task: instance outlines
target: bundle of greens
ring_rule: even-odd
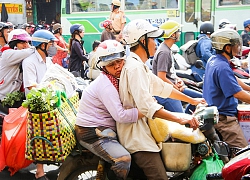
[[[58,101],[58,98],[56,92],[53,88],[52,86],[42,86],[44,87],[32,88],[30,91],[27,95],[26,98],[22,104],[22,106],[28,108],[30,112],[35,113],[43,113],[51,111],[55,109]]]
[[[24,92],[16,91],[15,92],[9,93],[7,94],[5,98],[1,101],[3,106],[9,107],[13,107],[15,103],[21,101],[23,98],[24,100]]]

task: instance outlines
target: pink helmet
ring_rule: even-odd
[[[8,38],[8,42],[10,42],[16,40],[27,41],[31,41],[31,37],[25,30],[21,29],[15,29],[9,33]]]
[[[106,28],[113,22],[110,20],[105,20],[102,25],[103,25],[104,28]]]

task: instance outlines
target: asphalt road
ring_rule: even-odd
[[[20,170],[12,176],[10,176],[10,171],[9,173],[8,168],[6,168],[1,172],[0,173],[0,180],[34,180],[35,178],[36,167],[35,164],[32,164],[26,168]],[[46,165],[45,164],[44,169],[46,173],[46,176],[51,180],[57,180],[58,173],[59,171],[58,166],[52,165]]]

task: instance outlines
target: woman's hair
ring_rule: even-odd
[[[97,40],[95,40],[92,45],[92,50],[94,51],[95,48],[98,47],[101,42]]]
[[[60,33],[61,28],[59,28],[52,33],[54,34]]]
[[[12,50],[13,49],[16,47],[17,43],[24,42],[26,41],[18,40],[14,40],[10,42],[9,41],[9,46]]]
[[[79,31],[78,30],[74,31],[74,32],[71,36],[69,43],[69,53],[71,53],[71,49],[73,40],[74,40],[76,35],[79,35]]]

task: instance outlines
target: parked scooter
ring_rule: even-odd
[[[241,68],[241,64],[239,59],[235,57],[232,59],[231,60],[230,65],[236,77],[240,78],[242,81],[248,85],[250,85],[250,78],[249,80],[250,76],[249,73],[248,73],[243,69]]]
[[[179,47],[175,44],[171,47],[171,51],[172,50],[175,63],[176,75],[183,80],[184,84],[190,88],[197,91],[202,92],[203,92],[202,87],[202,77],[201,77],[197,74],[193,73],[191,69],[189,68],[192,67],[188,64],[183,56],[179,54]]]
[[[240,63],[238,58],[233,58],[230,63],[230,64],[235,76],[241,79],[245,84],[250,85],[250,75],[245,71],[241,68],[240,67]],[[197,60],[195,64],[195,67],[199,69],[205,69],[204,65],[203,67],[203,62],[201,60]]]
[[[233,158],[227,163],[225,165],[223,168],[221,173],[212,173],[207,175],[207,179],[210,180],[216,179],[233,180],[249,180],[250,178],[250,145],[248,145],[248,146],[237,152],[235,157]]]
[[[220,156],[224,162],[228,162],[228,149],[226,144],[220,141],[218,136],[215,131],[213,125],[218,122],[218,112],[217,108],[213,106],[214,107],[202,107],[198,108],[194,114],[200,122],[200,126],[199,128],[202,133],[201,134],[206,137],[204,142],[201,142],[196,144],[192,144],[178,140],[174,137],[171,138],[176,140],[175,141],[163,143],[162,156],[169,179],[175,180],[190,177],[192,173],[199,165],[200,160],[205,157],[210,156],[214,148]],[[88,179],[104,180],[108,171],[106,167],[107,163],[95,155],[91,152],[87,150],[82,147],[82,149],[75,149],[67,158],[60,168],[58,180],[65,180]],[[166,151],[170,151],[169,146],[172,146],[175,145],[177,150],[188,155],[181,158],[173,158],[170,153],[166,153]],[[165,162],[166,158],[171,158],[171,161],[166,161]],[[179,163],[183,166],[178,166]],[[185,146],[185,149],[181,148]],[[137,179],[141,179],[139,176]]]

